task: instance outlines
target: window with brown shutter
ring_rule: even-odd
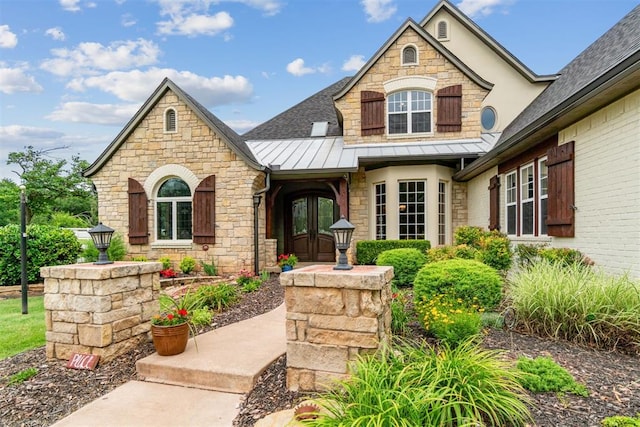
[[[457,132],[461,131],[462,119],[462,85],[455,85],[440,89],[437,93],[437,132]]]
[[[563,237],[573,237],[575,232],[574,223],[575,212],[574,199],[574,141],[549,149],[547,153],[548,180],[547,219],[547,234],[550,236]]]
[[[193,242],[201,244],[211,244],[215,243],[215,175],[211,175],[201,181],[195,191],[193,202]]]
[[[129,239],[129,244],[148,244],[148,230],[147,207],[147,197],[143,186],[137,181],[129,177],[128,182],[129,214],[129,231],[128,235]]]
[[[383,93],[372,91],[361,91],[361,128],[362,136],[375,135],[380,135],[384,133],[385,125],[385,99]]]
[[[490,207],[489,230],[500,230],[500,223],[499,219],[500,203],[499,197],[500,191],[500,183],[499,176],[496,175],[490,179],[489,187]]]

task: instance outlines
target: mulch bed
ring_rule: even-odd
[[[577,380],[586,384],[591,394],[585,398],[567,394],[539,393],[531,396],[536,404],[530,408],[536,427],[600,427],[600,421],[607,416],[620,415],[634,416],[640,412],[640,361],[638,356],[583,348],[569,343],[545,339],[516,332],[490,329],[484,339],[483,344],[486,348],[503,349],[506,357],[515,359],[519,356],[549,356],[572,373]],[[64,362],[47,361],[43,348],[28,351],[4,360],[0,361],[0,426],[47,426],[130,380],[136,379],[135,361],[154,352],[152,343],[147,343],[107,364],[101,365],[94,371],[66,370]],[[257,420],[273,412],[291,408],[305,397],[286,390],[286,355],[265,370],[251,393],[244,400],[233,426],[240,427],[253,426]],[[240,303],[214,317],[212,326],[206,330],[213,329],[267,312],[281,304],[283,300],[283,291],[275,274],[258,291],[244,295]],[[6,377],[30,367],[38,368],[39,374],[20,385],[6,386]]]

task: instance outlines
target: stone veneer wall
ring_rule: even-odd
[[[151,317],[158,312],[158,297],[160,289],[159,272],[162,268],[162,263],[120,262],[106,265],[80,264],[41,268],[41,275],[44,279],[44,298],[46,333],[46,354],[49,359],[69,359],[73,353],[95,354],[100,356],[102,362],[108,362],[148,339]]]
[[[265,174],[252,168],[238,155],[192,110],[171,91],[167,91],[108,161],[91,179],[96,187],[98,195],[100,220],[120,233],[128,244],[128,178],[133,178],[148,189],[147,196],[149,203],[147,211],[148,217],[149,245],[128,245],[128,256],[143,256],[150,260],[157,260],[161,257],[168,256],[176,269],[183,257],[190,256],[207,263],[215,263],[220,273],[236,273],[242,269],[253,270],[254,247],[253,194],[265,186]],[[172,245],[155,239],[155,191],[164,178],[176,175],[168,172],[166,177],[155,177],[154,171],[171,165],[186,168],[199,182],[210,175],[215,175],[216,198],[215,211],[215,243],[206,245],[178,243]],[[163,132],[165,110],[171,106],[177,112],[177,132]],[[259,207],[260,246],[264,248],[265,222],[264,200]],[[262,267],[265,260],[260,259]]]
[[[374,352],[389,341],[391,318],[390,304],[391,292],[390,282],[393,277],[393,267],[356,266],[351,270],[335,270],[329,265],[317,265],[281,274],[280,281],[285,288],[287,351],[287,388],[293,391],[315,391],[325,389],[335,378],[346,378],[349,374],[349,362],[355,360],[359,354]]]
[[[438,140],[448,139],[477,138],[481,134],[480,114],[482,102],[489,92],[477,85],[439,53],[419,35],[412,30],[408,30],[399,37],[356,84],[351,90],[336,102],[336,106],[343,116],[344,144],[366,144],[378,142],[405,142],[413,140],[427,141],[431,139]],[[389,137],[386,133],[382,135],[361,136],[361,103],[360,92],[366,90],[385,93],[383,83],[396,78],[422,76],[438,79],[434,92],[432,120],[435,128],[437,104],[435,94],[439,89],[453,85],[461,84],[463,92],[462,103],[462,130],[458,132],[438,132],[434,131],[433,135],[406,135]],[[401,50],[408,44],[415,46],[418,50],[418,65],[401,65]]]
[[[467,189],[466,183],[453,182],[451,199],[452,203],[452,230],[454,233],[456,229],[461,226],[468,225],[468,212]]]

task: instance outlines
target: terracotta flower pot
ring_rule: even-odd
[[[162,356],[167,356],[179,354],[185,351],[189,336],[189,326],[186,322],[182,324],[167,326],[151,325],[151,331],[155,348],[158,354]]]

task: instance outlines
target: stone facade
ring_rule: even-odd
[[[370,353],[387,344],[390,338],[391,311],[390,310],[392,267],[357,266],[350,270],[334,270],[332,266],[322,265],[308,267],[281,274],[280,280],[285,289],[287,349],[287,387],[294,391],[312,391],[321,390],[328,386],[333,379],[346,378],[349,374],[349,364],[362,354]]]
[[[159,272],[162,268],[162,263],[119,263],[105,265],[81,264],[41,268],[41,275],[44,279],[44,298],[46,333],[46,353],[48,359],[69,359],[72,353],[94,354],[100,356],[102,362],[108,362],[148,339],[151,317],[158,312],[158,297],[160,289]]]
[[[408,29],[401,35],[397,39],[380,58],[354,86],[351,90],[336,102],[336,106],[344,118],[344,143],[348,144],[402,141],[403,142],[418,138],[422,140],[435,139],[439,140],[448,139],[476,138],[481,134],[480,113],[483,99],[487,96],[488,91],[480,87],[472,81],[462,72],[441,55],[421,36],[412,29]],[[368,91],[385,92],[383,83],[401,77],[412,77],[410,76],[429,77],[437,80],[434,93],[443,88],[453,85],[461,84],[463,93],[462,102],[462,130],[458,132],[449,132],[441,133],[435,132],[431,137],[421,134],[417,137],[409,135],[404,135],[391,138],[386,134],[381,135],[361,136],[361,100],[360,95],[361,91]],[[408,45],[414,45],[418,51],[418,65],[401,65],[401,50]],[[437,115],[434,95],[432,118],[434,123]]]
[[[214,262],[221,273],[236,273],[241,269],[253,270],[254,247],[253,206],[252,195],[265,185],[265,176],[263,172],[253,169],[240,157],[187,105],[175,94],[169,90],[151,109],[131,134],[97,173],[91,178],[97,189],[99,200],[99,218],[105,224],[115,229],[128,243],[128,207],[127,178],[133,178],[144,186],[149,202],[147,211],[149,235],[149,245],[128,245],[129,256],[143,256],[152,261],[164,256],[171,257],[177,269],[180,260],[186,256],[209,263]],[[155,238],[155,191],[167,176],[158,176],[158,169],[169,171],[187,170],[196,183],[210,175],[216,175],[215,243],[206,245],[190,244],[161,245]],[[174,108],[177,114],[177,132],[164,132],[164,113],[167,108]],[[259,211],[260,237],[265,236],[264,200]],[[260,243],[261,265],[265,266],[264,243],[263,237]]]

